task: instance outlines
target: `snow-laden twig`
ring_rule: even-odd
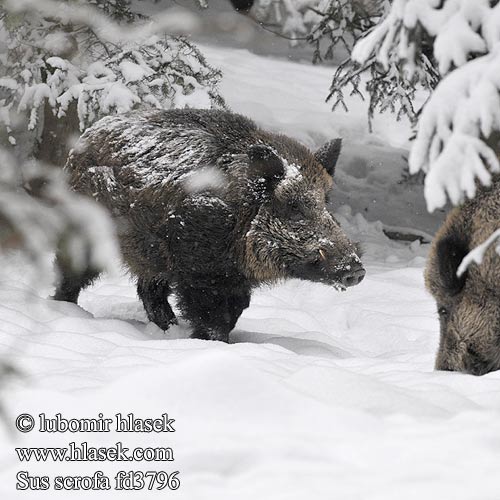
[[[98,118],[116,112],[121,113],[129,111],[137,106],[161,108],[180,107],[187,105],[195,107],[209,107],[222,102],[215,89],[221,73],[208,65],[199,51],[182,38],[176,39],[168,37],[161,39],[153,37],[139,46],[135,44],[125,44],[106,60],[94,62],[87,67],[73,68],[72,74],[77,74],[78,78],[71,80],[69,66],[57,68],[51,78],[66,83],[60,87],[54,86],[53,94],[57,96],[54,108],[58,109],[58,117],[64,116],[71,102],[76,101],[81,131]],[[59,79],[57,69],[66,74]]]
[[[457,275],[460,277],[472,263],[481,264],[484,258],[486,252],[490,246],[497,242],[496,247],[496,252],[500,255],[500,229],[498,229],[484,242],[475,248],[465,256],[460,265],[457,271]]]
[[[458,204],[466,194],[470,199],[476,193],[476,178],[484,185],[490,185],[491,173],[500,171],[500,166],[496,153],[481,139],[490,137],[495,130],[500,130],[500,77],[498,71],[500,60],[500,43],[493,53],[483,56],[452,72],[439,84],[431,98],[425,107],[418,125],[418,132],[409,158],[410,172],[417,173],[420,169],[428,173],[426,180],[426,200],[430,211],[443,206],[446,202],[446,193],[454,204]]]
[[[411,74],[416,64],[414,47],[415,47],[417,31],[422,28],[434,39],[434,55],[438,63],[440,73],[444,75],[451,70],[466,63],[472,54],[485,53],[493,47],[498,40],[500,23],[500,10],[498,6],[490,7],[490,0],[447,0],[443,2],[435,0],[394,0],[391,9],[386,17],[376,28],[357,44],[352,55],[354,60],[362,64],[372,56],[387,69],[394,53],[405,65],[405,69]]]
[[[63,24],[83,25],[91,29],[98,35],[99,39],[112,43],[137,42],[158,33],[167,33],[174,35],[192,34],[198,31],[200,26],[197,17],[189,13],[171,9],[165,9],[160,13],[132,26],[128,24],[119,23],[104,15],[95,7],[88,5],[84,5],[73,2],[63,2],[55,0],[4,0],[5,8],[12,13],[38,12],[40,16],[58,20]]]
[[[353,58],[362,65],[373,58],[387,69],[395,62],[410,80],[418,69],[418,62],[415,55],[422,42],[422,31],[432,40],[433,55],[443,79],[425,105],[418,124],[416,139],[409,158],[410,172],[415,173],[421,170],[427,173],[426,179],[425,196],[430,211],[443,206],[448,198],[456,205],[466,197],[473,197],[476,192],[476,184],[490,185],[493,172],[500,172],[500,164],[498,160],[499,145],[489,140],[494,132],[500,130],[500,79],[498,69],[500,62],[500,3],[487,0],[394,0],[390,11],[386,17],[376,28],[357,44],[353,52]]]
[[[290,45],[296,45],[299,40],[305,40],[305,38],[311,31],[314,25],[318,23],[321,18],[315,11],[323,0],[256,0],[252,10],[252,17],[267,30],[270,26],[276,27],[276,31],[272,30],[275,33],[286,38],[290,41]]]
[[[437,73],[426,51],[417,49],[412,43],[406,49],[417,62],[412,72],[403,73],[400,68],[398,51],[393,47],[389,50],[380,50],[379,44],[391,45],[397,42],[397,27],[391,27],[391,19],[396,19],[391,10],[391,0],[325,0],[317,10],[322,14],[322,18],[309,37],[309,41],[315,46],[313,61],[331,58],[338,52],[338,48],[347,51],[354,56],[340,63],[334,74],[327,101],[332,101],[334,111],[339,105],[347,111],[346,96],[354,94],[369,101],[368,116],[370,128],[376,111],[382,113],[386,111],[397,114],[397,118],[406,117],[415,125],[419,112],[415,105],[417,90],[419,94],[427,93],[437,85]],[[383,64],[377,59],[383,51]],[[364,73],[368,78],[361,78]],[[386,12],[389,17],[384,19]]]
[[[13,78],[1,78],[0,83],[4,98],[0,100],[0,121],[15,140],[10,128],[11,114],[25,111],[28,115],[28,130],[34,130],[41,126],[44,104],[48,103],[52,112],[60,119],[66,115],[71,104],[75,101],[80,131],[106,114],[126,112],[138,106],[162,108],[191,106],[200,107],[223,106],[224,102],[216,89],[221,76],[220,71],[209,66],[200,51],[183,37],[154,36],[139,43],[132,42],[109,46],[107,54],[80,41],[81,57],[77,60],[54,55],[43,47],[36,50],[26,50],[23,44],[27,37],[39,38],[35,25],[25,23],[13,37],[10,45],[14,48],[9,55],[8,66]],[[26,35],[24,39],[19,39],[22,32]]]

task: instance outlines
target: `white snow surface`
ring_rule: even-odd
[[[105,278],[82,294],[79,306],[44,299],[47,293],[23,282],[24,269],[9,265],[4,272],[0,295],[0,339],[4,356],[24,374],[3,388],[2,399],[11,422],[19,413],[62,415],[67,418],[96,418],[100,411],[106,417],[133,412],[138,418],[159,417],[163,412],[176,419],[173,434],[108,433],[44,434],[35,431],[21,435],[1,427],[0,495],[6,499],[53,498],[54,492],[14,492],[15,474],[26,469],[33,475],[91,475],[98,469],[112,477],[121,469],[180,471],[181,486],[174,497],[185,499],[309,499],[439,499],[495,499],[497,494],[500,439],[500,372],[480,377],[432,371],[438,340],[438,324],[434,303],[424,289],[422,271],[426,247],[408,247],[386,240],[377,224],[370,224],[344,209],[337,215],[345,227],[365,243],[367,275],[363,283],[342,294],[322,285],[296,281],[257,291],[233,332],[230,344],[188,339],[189,327],[183,320],[166,334],[147,321],[132,284],[126,277]],[[65,447],[70,442],[88,441],[89,446],[110,446],[121,440],[126,447],[172,446],[175,462],[19,463],[14,446]],[[138,492],[63,492],[64,498],[146,498]],[[147,491],[147,498],[167,493]]]
[[[7,500],[36,499],[144,499],[148,498],[298,500],[497,500],[500,489],[500,371],[480,377],[432,370],[440,331],[434,302],[425,290],[422,276],[428,245],[405,245],[388,240],[382,232],[383,222],[372,222],[345,205],[335,215],[352,238],[362,243],[367,276],[361,284],[342,293],[323,285],[297,281],[257,290],[231,335],[229,344],[189,339],[190,327],[183,321],[165,333],[148,321],[128,276],[105,277],[81,294],[79,306],[47,299],[52,290],[33,280],[27,266],[15,259],[0,262],[0,343],[2,355],[23,374],[0,386],[3,408],[10,426],[20,413],[78,418],[114,417],[117,412],[153,419],[166,412],[174,420],[175,433],[21,433],[0,423],[0,498]],[[343,135],[360,154],[404,146],[405,128],[387,116],[380,119],[376,137],[366,132],[364,110],[355,109],[348,115],[333,115],[321,100],[331,71],[248,55],[247,51],[208,50],[211,63],[217,58],[235,69],[227,75],[222,89],[232,108],[316,147],[327,138]],[[177,491],[15,491],[16,473],[25,469],[32,475],[90,475],[99,469],[112,478],[120,470],[179,471],[180,487]],[[173,447],[174,462],[19,462],[14,447],[66,447],[72,441],[102,448],[122,441],[125,447]],[[407,191],[387,191],[411,229],[418,227],[419,216],[407,206]],[[359,182],[353,201],[363,197],[363,178],[375,185],[388,173],[369,178],[372,169],[359,164],[354,176]],[[285,86],[282,78],[289,78],[293,64],[298,78]],[[245,61],[264,68],[254,77]],[[378,188],[379,206],[384,200],[382,182]],[[312,90],[304,85],[307,76]]]

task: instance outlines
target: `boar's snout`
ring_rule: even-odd
[[[497,359],[489,359],[478,352],[471,348],[467,347],[463,353],[458,354],[453,352],[449,352],[441,350],[438,354],[435,365],[435,369],[441,371],[456,371],[473,375],[478,376],[484,375],[492,371],[497,371],[500,367]]]
[[[330,256],[324,251],[316,252],[307,259],[293,265],[290,269],[292,276],[310,281],[320,282],[342,288],[352,287],[360,283],[363,279],[366,273],[364,268],[357,256],[350,257],[339,262],[337,256]]]
[[[361,263],[357,262],[353,262],[351,265],[347,266],[345,270],[341,275],[341,282],[346,288],[349,287],[354,286],[360,283],[364,278],[366,272]]]
[[[476,311],[464,299],[465,305],[453,311],[448,318],[441,318],[441,335],[440,344],[435,363],[435,369],[442,371],[457,371],[478,376],[500,369],[500,353],[498,349],[498,331],[495,327],[496,322],[495,318],[487,315],[488,303],[484,309],[478,306]],[[474,329],[476,325],[480,325],[478,329]],[[469,325],[467,321],[473,321]]]

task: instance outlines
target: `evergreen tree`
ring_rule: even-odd
[[[209,66],[197,47],[181,36],[160,36],[154,34],[155,30],[182,24],[183,20],[164,16],[155,23],[135,13],[130,0],[2,0],[0,4],[0,178],[0,252],[19,249],[34,262],[42,275],[47,277],[52,274],[46,264],[46,252],[58,248],[75,268],[89,263],[100,268],[110,268],[118,262],[118,255],[112,226],[104,210],[92,201],[79,196],[69,190],[60,171],[49,165],[63,165],[73,138],[101,116],[140,107],[224,106],[224,102],[216,89],[222,73]]]
[[[164,108],[170,107],[224,105],[216,87],[221,75],[219,71],[209,66],[203,56],[193,44],[183,37],[152,35],[146,28],[143,34],[137,29],[138,38],[124,41],[111,39],[106,31],[87,24],[75,7],[79,2],[67,4],[72,9],[43,15],[44,0],[40,0],[40,11],[28,2],[28,8],[18,13],[9,12],[4,5],[0,7],[0,29],[6,39],[6,51],[2,53],[3,67],[0,83],[0,119],[11,145],[16,143],[15,128],[27,127],[36,132],[35,154],[38,159],[62,165],[68,152],[68,140],[96,120],[107,114],[126,111],[141,106]],[[148,20],[132,11],[130,0],[92,0],[84,5],[107,20],[122,26],[147,27]]]
[[[475,195],[478,182],[487,186],[491,181],[492,174],[499,171],[500,92],[498,43],[500,39],[500,5],[497,0],[444,0],[438,3],[433,0],[394,0],[389,12],[370,33],[357,44],[352,54],[353,59],[362,68],[371,63],[379,66],[382,74],[394,68],[400,79],[415,88],[435,87],[423,108],[418,120],[417,133],[409,158],[410,172],[426,172],[425,194],[429,210],[444,206],[448,197],[455,204]],[[385,99],[390,101],[393,97],[386,92]],[[432,72],[428,69],[432,57]],[[431,75],[434,83],[429,85]]]

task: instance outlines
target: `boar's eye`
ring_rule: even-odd
[[[442,318],[446,318],[448,315],[448,310],[446,307],[442,306],[438,307],[438,313],[441,319]]]

